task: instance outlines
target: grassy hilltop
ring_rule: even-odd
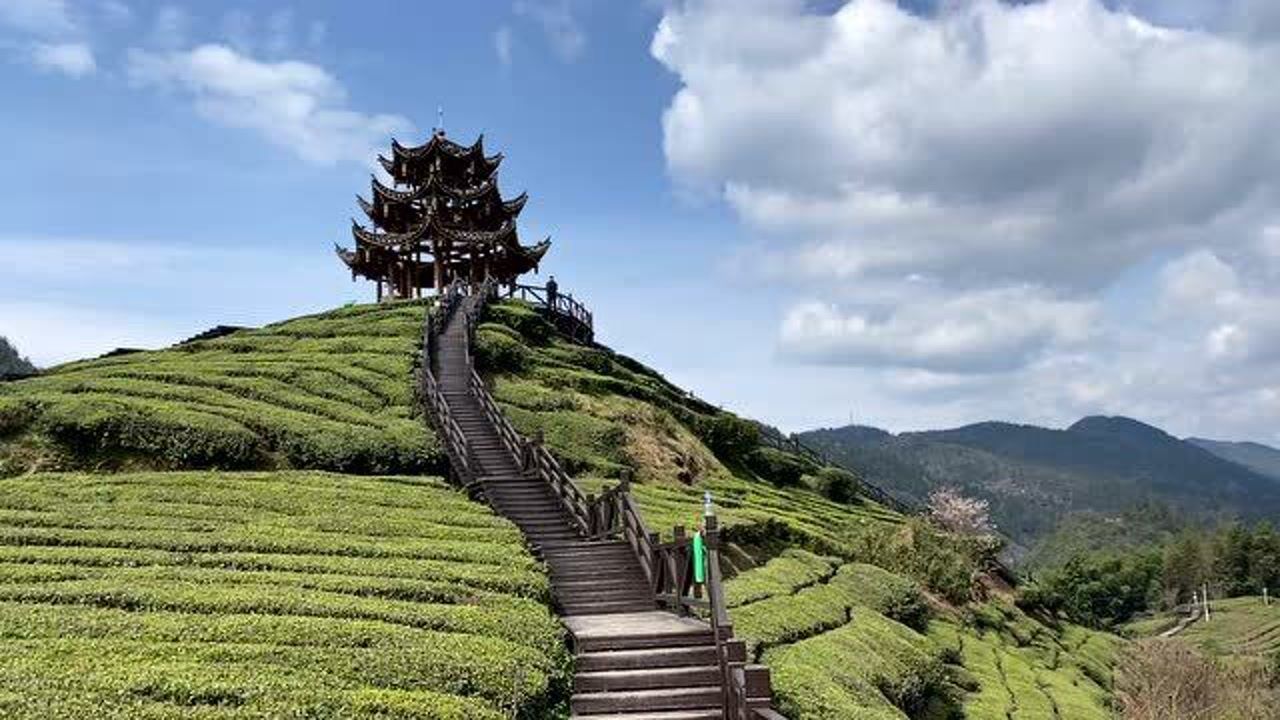
[[[355,306],[155,352],[145,352],[58,366],[40,377],[0,386],[0,475],[32,470],[117,469],[268,469],[299,468],[364,473],[441,472],[445,458],[434,438],[414,416],[411,373],[421,339],[423,304],[407,303]]]
[[[370,476],[439,474],[445,467],[441,449],[414,410],[412,383],[424,307],[420,302],[351,307],[165,350],[67,364],[34,379],[0,385],[0,551],[1,688],[17,677],[35,678],[29,692],[0,691],[0,715],[37,717],[40,707],[154,717],[495,717],[515,701],[523,718],[553,717],[568,675],[558,627],[547,606],[547,578],[508,523],[434,479]],[[1117,640],[1104,634],[1038,623],[999,598],[971,604],[984,557],[978,547],[860,497],[857,476],[761,445],[758,426],[699,401],[639,363],[612,351],[568,344],[528,306],[510,302],[491,307],[477,335],[476,357],[500,404],[522,433],[542,432],[548,447],[588,490],[599,490],[629,472],[637,478],[634,492],[651,530],[694,524],[709,489],[725,531],[730,613],[756,658],[772,666],[778,702],[793,720],[1105,718]]]

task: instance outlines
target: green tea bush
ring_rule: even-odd
[[[735,608],[731,613],[738,633],[747,639],[752,647],[765,649],[802,640],[843,625],[852,614],[869,610],[893,619],[919,631],[926,629],[930,613],[918,588],[911,581],[873,566],[857,564],[844,565],[829,580],[804,587],[794,594],[779,594]]]
[[[760,428],[755,423],[726,412],[720,412],[715,415],[702,420],[694,430],[712,451],[725,462],[736,463],[747,461],[749,455],[760,446]]]
[[[417,416],[413,403],[412,371],[421,339],[423,303],[410,302],[348,308],[164,350],[72,363],[55,368],[37,378],[0,385],[0,465],[8,472],[25,470],[22,448],[49,442],[61,451],[52,453],[65,468],[312,468],[361,473],[427,472],[444,470],[445,457],[435,438]]]
[[[792,595],[803,587],[816,584],[833,574],[835,566],[831,558],[824,557],[799,549],[786,550],[763,566],[739,574],[726,584],[725,597],[728,607],[733,608],[773,597]]]
[[[524,368],[528,361],[525,345],[518,337],[513,338],[511,333],[504,327],[487,324],[483,324],[477,329],[472,349],[477,367],[488,372],[518,372]]]
[[[525,303],[515,301],[511,302],[492,303],[485,310],[485,321],[502,325],[512,329],[525,339],[536,345],[546,345],[555,334],[555,329],[545,318],[542,313]]]
[[[49,717],[203,717],[214,710],[229,717],[434,718],[507,718],[513,701],[521,718],[541,718],[564,699],[569,674],[561,627],[548,610],[548,581],[515,527],[435,480],[296,473],[201,474],[38,475],[0,480],[0,714],[21,720]]]
[[[769,447],[758,447],[745,456],[746,465],[759,476],[778,486],[786,487],[799,486],[805,476],[816,472],[820,469],[816,464],[804,457]]]
[[[812,481],[815,490],[834,502],[845,504],[853,504],[861,501],[859,490],[861,483],[856,475],[842,468],[829,466],[818,469],[812,476]]]
[[[922,711],[948,695],[947,673],[938,651],[932,642],[908,628],[869,610],[853,613],[849,622],[839,628],[765,653],[765,660],[773,671],[774,689],[782,713],[797,720],[861,720],[865,718],[903,718],[919,716]]]

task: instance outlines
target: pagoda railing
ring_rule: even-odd
[[[591,342],[594,338],[594,328],[593,315],[587,307],[568,293],[552,293],[544,286],[533,286],[512,283],[501,290],[501,297],[523,300],[543,310],[572,338],[581,342]]]
[[[486,303],[498,296],[497,286],[491,280],[479,286],[448,288],[437,307],[435,324],[428,315],[427,334],[440,335],[459,307],[465,307],[466,359],[470,391],[509,453],[518,460],[524,472],[545,482],[571,517],[581,536],[591,539],[623,539],[633,551],[657,605],[678,615],[700,617],[711,625],[722,682],[724,717],[728,720],[787,720],[771,708],[771,682],[767,666],[747,664],[745,643],[735,639],[724,596],[719,556],[721,540],[716,516],[706,516],[701,534],[704,552],[701,558],[694,550],[694,540],[681,525],[674,528],[669,542],[648,529],[632,495],[630,474],[598,496],[582,492],[543,443],[540,434],[530,439],[519,433],[505,416],[475,369],[470,347]],[[449,454],[471,455],[464,436],[458,431],[459,441],[453,440],[455,424],[448,417],[447,400],[436,390],[449,436],[445,444],[459,448]],[[464,471],[466,485],[475,491],[482,491],[470,463]],[[434,384],[429,355],[423,361],[424,377]],[[424,347],[434,353],[436,340],[428,338]],[[703,582],[697,582],[697,563],[702,563]],[[464,305],[462,299],[472,295],[474,301]]]

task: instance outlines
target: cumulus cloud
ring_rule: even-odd
[[[1022,418],[1041,408],[1148,411],[1156,418],[1193,404],[1233,427],[1280,420],[1280,410],[1266,392],[1280,381],[1264,364],[1280,357],[1280,305],[1280,213],[1280,137],[1270,128],[1280,108],[1280,86],[1267,81],[1280,59],[1280,4],[1264,0],[1116,4],[1095,0],[941,2],[935,13],[911,13],[890,0],[857,0],[821,5],[804,0],[678,0],[667,5],[650,51],[681,83],[662,117],[667,168],[681,189],[720,197],[737,215],[767,251],[762,262],[738,262],[732,268],[805,296],[784,312],[779,341],[788,358],[872,369],[886,389],[917,393],[945,385],[951,402],[991,405],[990,390],[1005,389]]]
[[[818,302],[802,303],[789,310],[782,327],[782,343],[787,352],[799,358],[826,363],[917,367],[937,371],[970,371],[985,372],[1022,367],[1048,348],[1080,343],[1089,337],[1096,309],[1089,303],[1057,301],[1025,287],[994,289],[931,302],[908,302],[879,318],[860,312],[845,312],[833,304]]]
[[[1271,364],[1280,359],[1280,300],[1264,256],[1258,258],[1257,251],[1246,247],[1242,252],[1238,268],[1225,262],[1215,254],[1206,250],[1194,251],[1167,264],[1161,274],[1161,307],[1186,330],[1200,333],[1209,359],[1248,378],[1251,365]],[[1268,251],[1265,242],[1260,251]]]
[[[38,68],[43,70],[63,73],[72,77],[82,77],[92,73],[97,69],[92,49],[85,43],[59,43],[55,44],[39,43],[32,48],[31,61]]]
[[[345,160],[368,162],[374,151],[391,134],[408,130],[411,124],[399,115],[362,113],[348,107],[345,89],[337,79],[317,65],[299,61],[262,62],[223,45],[206,44],[187,51],[159,52],[131,49],[128,56],[128,76],[136,86],[168,89],[191,98],[198,113],[215,123],[256,132],[272,143],[292,151],[305,161],[327,166]]]
[[[1280,157],[1280,144],[1267,129],[1280,92],[1250,79],[1265,77],[1277,56],[1217,36],[1160,28],[1091,0],[1056,0],[1017,7],[989,0],[954,5],[933,18],[913,16],[887,0],[854,0],[831,15],[811,14],[801,0],[750,0],[750,13],[738,2],[707,0],[667,12],[653,41],[653,53],[685,83],[664,115],[665,147],[671,171],[682,182],[718,188],[746,220],[764,228],[789,230],[811,242],[816,250],[845,257],[839,268],[859,275],[919,269],[964,275],[971,266],[987,268],[980,282],[1037,280],[1056,285],[1098,286],[1152,250],[1199,239],[1187,231],[1210,226],[1262,193],[1275,198],[1269,170]]]

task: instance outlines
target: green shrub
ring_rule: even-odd
[[[548,581],[513,526],[434,479],[368,478],[310,473],[203,473],[95,475],[37,475],[0,481],[0,689],[21,686],[22,694],[0,691],[0,717],[202,717],[215,710],[237,717],[345,717],[500,718],[514,699],[523,718],[538,718],[563,701],[568,677],[562,630],[547,608]]]
[[[845,588],[856,605],[868,607],[919,632],[924,632],[927,628],[931,612],[919,587],[915,582],[876,566],[860,563],[852,563],[841,567],[831,584]]]
[[[493,326],[486,324],[477,329],[473,350],[476,366],[481,369],[491,372],[519,372],[527,365],[527,354],[524,344],[518,339],[513,338],[502,326]]]
[[[27,427],[34,419],[38,413],[31,403],[20,398],[11,398],[0,396],[0,437],[16,433]]]
[[[786,551],[763,566],[739,574],[726,584],[725,599],[728,607],[733,608],[777,596],[790,596],[801,588],[814,584],[831,575],[834,570],[833,560],[800,549],[792,549]]]
[[[871,610],[920,631],[927,629],[929,611],[917,586],[910,581],[876,567],[862,564],[843,565],[829,581],[805,586],[793,594],[780,593],[736,608],[732,614],[737,630],[754,647],[768,648],[795,642],[843,625],[851,615],[862,611]]]
[[[421,339],[422,303],[394,303],[342,309],[169,349],[66,364],[28,381],[0,385],[0,457],[7,472],[30,470],[52,455],[71,468],[259,468],[304,467],[371,473],[440,471],[446,460],[435,438],[416,415],[411,371]],[[27,453],[23,448],[49,445],[51,452]]]
[[[806,458],[769,447],[759,447],[746,455],[746,464],[752,471],[775,485],[783,487],[799,486],[806,475],[815,472],[819,469],[817,465]]]
[[[831,466],[819,468],[814,475],[814,489],[832,501],[843,504],[852,504],[860,500],[859,491],[861,483],[858,477],[845,469]]]
[[[541,313],[527,304],[516,301],[490,304],[486,309],[485,318],[486,322],[504,325],[512,329],[534,345],[546,345],[555,334],[555,329]]]
[[[796,720],[861,720],[865,718],[913,718],[935,703],[949,704],[947,674],[936,647],[926,638],[902,625],[870,611],[853,612],[849,623],[835,630],[767,652],[764,658],[773,671],[775,692],[782,713]]]
[[[737,463],[745,461],[750,453],[758,447],[760,442],[760,427],[754,423],[727,412],[720,412],[713,416],[702,419],[694,430],[712,452],[723,461],[730,463]]]

